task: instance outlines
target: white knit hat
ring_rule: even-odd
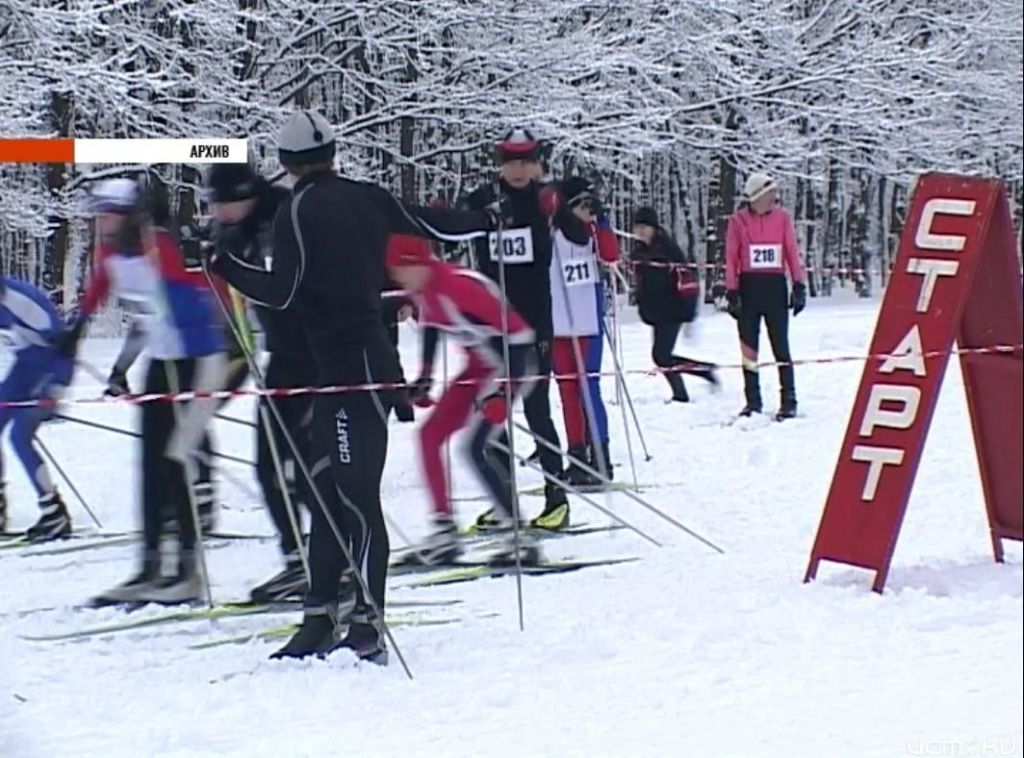
[[[776,183],[774,177],[767,173],[763,172],[755,172],[748,177],[744,186],[744,194],[748,202],[755,201],[770,191],[776,189]]]
[[[335,154],[335,135],[332,126],[322,115],[313,111],[302,111],[293,115],[283,126],[277,136],[280,163],[285,166],[296,165],[307,165],[329,161]]]

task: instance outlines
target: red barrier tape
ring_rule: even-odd
[[[294,388],[243,389],[193,392],[139,394],[125,395],[114,398],[106,397],[53,400],[45,399],[18,401],[0,401],[0,408],[37,407],[49,408],[64,404],[109,404],[119,402],[134,404],[154,402],[183,402],[199,399],[228,399],[247,396],[264,397],[287,397],[310,394],[316,395],[366,391],[383,391],[401,389],[409,386],[403,383],[366,383],[357,385],[332,385],[320,387],[311,386]],[[925,359],[931,359],[949,355],[967,355],[998,354],[1024,360],[1024,344],[1012,345],[997,345],[973,348],[958,348],[948,351],[934,351],[915,354]],[[895,356],[887,354],[864,356],[839,356],[826,358],[802,359],[789,362],[767,361],[756,364],[758,369],[785,366],[818,365],[883,360],[893,357],[906,357],[911,354]],[[622,374],[650,376],[657,376],[668,373],[681,373],[689,369],[705,368],[697,365],[681,364],[667,369],[656,368],[625,370]],[[539,380],[546,378],[576,380],[578,374],[553,374],[548,376],[538,375],[522,378]],[[742,363],[716,365],[718,370],[745,368]],[[614,377],[616,372],[588,372],[587,377]]]

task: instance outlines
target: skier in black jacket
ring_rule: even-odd
[[[359,387],[364,384],[395,383],[400,377],[396,351],[389,341],[382,316],[381,293],[384,283],[384,250],[391,232],[465,240],[493,227],[490,213],[459,214],[407,208],[380,187],[341,178],[332,169],[335,141],[332,127],[321,115],[306,111],[293,115],[277,136],[281,164],[297,178],[290,201],[278,209],[273,228],[273,258],[269,271],[244,262],[245,239],[237,225],[223,228],[211,264],[223,278],[256,302],[296,313],[315,359],[319,386]],[[310,541],[311,584],[300,629],[274,657],[303,657],[349,646],[361,658],[384,664],[387,659],[382,620],[374,617],[373,606],[383,612],[390,545],[381,510],[380,485],[387,448],[387,414],[394,401],[394,392],[354,389],[314,396],[311,448],[312,472],[331,519],[318,507],[313,507]],[[341,575],[346,568],[359,569],[374,603],[349,581],[352,591],[339,594]],[[349,567],[338,539],[348,544],[355,566]]]
[[[636,267],[636,286],[638,310],[642,320],[653,328],[653,342],[652,357],[655,365],[664,370],[664,375],[671,388],[673,401],[686,403],[690,400],[681,373],[688,373],[704,379],[717,388],[718,380],[714,364],[677,355],[673,353],[678,336],[683,324],[694,320],[699,296],[699,285],[691,270],[682,267],[693,262],[692,258],[688,259],[668,232],[660,226],[656,212],[653,208],[643,207],[634,212],[633,234],[639,240],[632,257]]]
[[[281,572],[252,590],[252,599],[257,602],[273,602],[302,596],[309,590],[299,548],[302,515],[297,511],[289,515],[287,502],[311,505],[293,451],[267,401],[263,399],[257,416],[256,461],[257,476],[272,520],[279,536],[285,567]],[[273,253],[271,244],[272,224],[279,207],[288,201],[290,192],[272,185],[244,164],[214,164],[207,179],[216,221],[223,225],[236,224],[245,243],[239,250],[249,265],[265,268]],[[270,356],[265,375],[267,386],[273,388],[309,387],[316,384],[317,375],[313,356],[295,312],[277,310],[256,306],[255,311],[264,332],[266,349]],[[311,394],[276,397],[273,401],[291,438],[300,449],[307,464],[312,405]],[[273,457],[275,451],[288,481],[281,482]]]
[[[559,439],[551,414],[548,377],[552,369],[551,343],[553,330],[552,325],[550,270],[552,254],[550,218],[555,209],[553,199],[558,195],[554,187],[541,185],[540,143],[527,129],[518,128],[510,131],[496,147],[496,158],[500,168],[499,180],[477,189],[463,200],[463,207],[482,209],[499,202],[503,213],[501,239],[504,252],[506,294],[511,305],[533,328],[536,335],[536,364],[541,378],[523,401],[529,431],[554,447],[538,446],[540,465],[550,477],[561,478],[563,473]],[[569,525],[569,505],[564,489],[549,480],[545,486],[545,507],[531,523],[535,528],[560,529]],[[497,232],[487,238],[475,240],[473,248],[475,267],[500,285],[501,274],[497,252]],[[477,520],[480,527],[491,526],[494,518],[490,509]]]

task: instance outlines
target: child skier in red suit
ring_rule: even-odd
[[[419,429],[421,457],[432,503],[435,531],[414,556],[417,561],[429,564],[453,562],[460,553],[441,455],[445,441],[465,426],[471,430],[467,451],[473,468],[492,497],[501,521],[509,525],[514,517],[509,457],[490,444],[509,445],[504,428],[508,412],[505,382],[511,382],[513,399],[529,391],[523,377],[533,373],[529,366],[535,339],[533,330],[518,313],[504,303],[493,282],[471,271],[432,258],[428,241],[405,235],[392,235],[387,246],[388,275],[409,293],[424,329],[422,370],[410,391],[411,400],[422,407],[433,405],[433,411]],[[431,377],[439,329],[461,343],[468,362],[434,404],[430,400]],[[520,540],[520,557],[525,563],[539,558],[536,546]],[[493,559],[501,562],[516,559],[511,541]],[[509,363],[505,366],[502,336],[507,327]]]

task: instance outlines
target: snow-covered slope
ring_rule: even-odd
[[[415,590],[407,577],[394,579],[390,600],[460,599],[453,607],[393,607],[396,619],[456,619],[437,626],[396,624],[393,631],[416,677],[408,682],[393,655],[391,667],[356,666],[345,652],[321,662],[268,662],[273,641],[195,649],[198,644],[295,621],[295,615],[196,621],[68,642],[31,642],[22,637],[108,624],[121,616],[115,611],[74,611],[70,607],[129,574],[138,549],[134,544],[33,558],[25,549],[0,550],[0,756],[613,755],[770,756],[1021,755],[1024,702],[1022,563],[1020,545],[1008,543],[1008,564],[993,564],[959,371],[951,365],[884,596],[872,594],[868,574],[824,563],[816,584],[801,582],[860,372],[858,362],[798,367],[801,418],[784,424],[746,422],[722,426],[742,404],[739,369],[726,370],[718,396],[690,379],[692,406],[664,405],[667,387],[660,377],[631,374],[627,382],[652,459],[646,462],[634,429],[631,438],[644,498],[725,549],[720,556],[618,493],[609,502],[616,512],[666,545],[658,549],[627,531],[549,540],[544,547],[552,557],[638,556],[629,564],[524,580],[525,632],[518,629],[515,582],[512,577]],[[136,443],[127,438],[63,422],[43,428],[42,435],[108,529],[132,529],[136,523]],[[812,306],[791,325],[795,356],[806,358],[864,353],[878,303],[837,299]],[[426,534],[427,509],[410,426],[394,425],[383,494],[388,515],[412,540]],[[215,600],[236,599],[279,567],[273,542],[244,541],[208,551]],[[226,463],[221,524],[233,530],[271,534],[250,469]],[[679,352],[734,364],[739,352],[731,318],[708,312]],[[12,455],[4,453],[13,524],[26,527],[36,515],[29,488]],[[648,330],[630,316],[623,329],[627,370],[650,366]],[[124,427],[135,425],[134,409],[113,404],[73,406],[70,413]],[[252,456],[252,441],[246,428],[217,421],[218,447],[235,455]],[[617,478],[631,478],[620,406],[609,406]],[[88,340],[83,356],[105,371],[117,350],[116,340]],[[456,454],[455,495],[479,492]],[[605,523],[602,514],[574,501],[574,522]],[[100,385],[80,372],[75,395],[95,398]],[[416,336],[406,328],[401,352],[415,371]],[[774,408],[776,376],[763,373],[766,402]],[[238,400],[226,412],[251,419],[251,401]],[[468,522],[483,503],[462,502],[459,517]],[[79,528],[90,523],[64,487]],[[520,468],[521,485],[540,481]],[[538,510],[539,499],[525,498],[524,509]],[[614,400],[614,380],[607,379],[604,394]]]

